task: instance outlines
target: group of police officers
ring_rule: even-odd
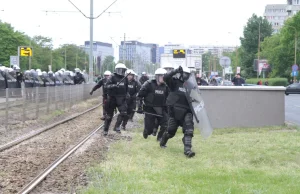
[[[184,154],[188,157],[192,157],[196,155],[192,150],[192,140],[194,131],[193,112],[189,103],[184,85],[191,75],[190,69],[185,67],[180,67],[175,69],[171,66],[166,66],[155,71],[155,78],[151,80],[147,79],[146,73],[143,72],[142,78],[140,79],[141,83],[137,80],[137,75],[133,70],[127,69],[124,64],[120,63],[115,66],[114,74],[108,71],[104,72],[105,77],[98,82],[89,93],[92,95],[94,91],[101,87],[103,88],[103,117],[100,119],[105,120],[103,135],[108,135],[108,131],[116,108],[119,112],[113,131],[121,134],[121,129],[126,130],[126,124],[133,116],[135,112],[145,115],[144,120],[144,127],[143,136],[146,140],[149,135],[157,136],[161,148],[165,148],[169,139],[174,137],[179,127],[182,127],[184,135],[182,141],[184,145]],[[160,128],[159,133],[157,128]]]
[[[23,75],[18,66],[14,66],[13,68],[8,68],[4,66],[0,66],[0,89],[13,88],[21,88],[21,84],[23,81],[26,88],[39,87],[55,86],[68,85],[74,85],[81,84],[86,82],[86,76],[85,72],[81,72],[79,68],[75,68],[74,72],[63,69],[63,68],[58,71],[54,73],[51,71],[48,72],[37,69],[26,70]]]

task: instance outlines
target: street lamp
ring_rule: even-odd
[[[259,28],[258,32],[259,30],[258,34],[259,32],[258,37],[258,54],[257,69],[257,79],[259,76],[259,68],[260,54],[260,45],[261,31],[261,22],[259,22]]]

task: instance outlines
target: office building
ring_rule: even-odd
[[[281,28],[283,26],[285,21],[290,17],[296,14],[300,9],[300,0],[287,0],[287,3],[285,4],[272,4],[266,5],[265,9],[264,16],[272,25],[272,27],[274,31],[274,33],[277,33]]]
[[[125,45],[123,40],[122,42],[121,40],[121,44],[119,47],[119,60],[122,61],[128,61],[132,64],[133,68],[133,69],[136,73],[141,74],[144,70],[145,72],[145,65],[147,64],[151,64],[152,62],[152,51],[154,52],[152,47],[147,44],[137,41],[125,41]]]
[[[107,56],[114,56],[114,49],[112,45],[113,44],[107,43],[96,41],[94,41],[93,44],[93,57],[96,64],[96,68],[95,70],[96,74],[97,74],[103,71],[101,69],[103,62]],[[90,43],[90,41],[85,41],[85,52],[88,53],[89,53]]]

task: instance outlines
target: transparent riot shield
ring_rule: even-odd
[[[213,130],[208,116],[205,108],[205,104],[203,99],[200,93],[196,80],[195,75],[192,73],[189,78],[184,84],[185,90],[186,88],[186,95],[189,102],[190,107],[193,112],[194,117],[194,121],[195,127],[199,128],[201,134],[203,138],[207,138],[212,134]]]

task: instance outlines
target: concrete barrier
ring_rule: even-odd
[[[244,127],[259,127],[268,126],[283,125],[285,121],[285,87],[271,87],[249,86],[243,86],[239,87],[235,86],[198,86],[204,99],[206,109],[212,125],[215,128]]]

